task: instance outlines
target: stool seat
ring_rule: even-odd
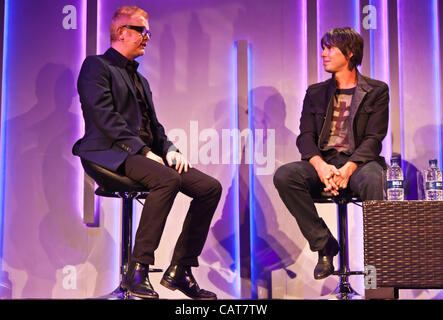
[[[141,184],[125,176],[107,169],[99,165],[81,158],[82,165],[85,171],[97,184],[100,190],[98,195],[106,196],[106,193],[118,193],[125,192],[123,193],[134,192],[148,192],[147,188]]]
[[[319,203],[327,203],[336,202],[340,200],[348,202],[348,203],[353,202],[362,202],[360,196],[356,193],[348,189],[345,189],[340,191],[339,195],[335,196],[330,192],[327,192],[323,191],[317,195],[313,198],[314,202]]]

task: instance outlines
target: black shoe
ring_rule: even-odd
[[[314,278],[318,280],[326,278],[334,272],[333,258],[339,251],[339,245],[335,238],[331,237],[328,241],[324,248],[318,252],[319,257],[318,262],[314,270]]]
[[[171,290],[175,290],[177,289],[183,293],[190,298],[198,300],[216,300],[217,298],[216,294],[206,290],[200,289],[194,277],[191,272],[191,266],[170,265],[164,274],[162,279],[160,283],[167,288]]]
[[[125,286],[128,290],[131,295],[142,298],[147,299],[158,299],[159,297],[157,292],[153,288],[150,282],[149,277],[149,265],[142,264],[137,262],[131,262],[129,269],[126,276],[125,282]]]

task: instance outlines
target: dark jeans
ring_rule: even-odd
[[[139,182],[149,188],[150,192],[145,201],[136,235],[131,259],[140,263],[154,265],[154,252],[158,246],[165,226],[166,220],[176,196],[179,191],[192,198],[190,206],[186,216],[182,230],[175,247],[171,263],[189,266],[198,266],[198,257],[201,253],[209,231],[211,221],[221,196],[222,188],[218,181],[194,168],[180,174],[172,167],[165,166],[142,155],[132,155],[127,158],[124,164],[125,174],[130,178]]]
[[[330,232],[324,222],[319,216],[314,204],[313,197],[321,192],[325,186],[321,182],[315,169],[308,161],[300,161],[286,164],[278,168],[274,176],[274,184],[277,189],[282,200],[290,212],[295,218],[303,235],[308,240],[311,251],[319,251],[324,247],[330,236]],[[360,195],[362,200],[383,200],[382,174],[383,168],[377,161],[371,161],[357,168],[350,178],[348,186],[352,191]],[[341,166],[336,165],[337,169]]]

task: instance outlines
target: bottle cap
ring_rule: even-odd
[[[430,160],[429,161],[429,165],[437,165],[437,159],[432,159]]]
[[[391,158],[391,165],[396,164],[400,164],[400,158]]]

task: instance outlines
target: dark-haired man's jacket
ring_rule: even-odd
[[[382,141],[387,132],[389,116],[389,88],[385,83],[363,76],[357,72],[357,85],[352,99],[348,130],[350,145],[350,151],[343,156],[348,160],[361,165],[373,160],[379,162],[384,168],[385,164],[384,158],[379,155],[382,149]],[[300,133],[297,139],[297,145],[301,154],[302,160],[307,160],[316,155],[321,156],[327,163],[329,159],[337,156],[337,150],[322,151],[322,147],[327,143],[332,119],[333,105],[333,96],[336,90],[336,81],[333,76],[329,80],[309,86],[305,95],[300,123]]]

